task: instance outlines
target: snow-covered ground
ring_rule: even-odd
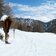
[[[56,35],[52,33],[45,33],[31,32],[26,32],[18,30],[15,31],[15,39],[13,36],[13,32],[11,29],[9,33],[10,35],[10,37],[9,42],[12,44],[6,44],[2,41],[0,39],[0,56],[56,56]],[[1,29],[0,28],[0,32],[2,32],[3,33]]]

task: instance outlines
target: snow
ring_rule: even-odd
[[[8,15],[4,15],[1,17],[1,21],[7,20],[5,19],[9,16]]]
[[[0,56],[56,56],[56,35],[53,33],[45,33],[31,32],[26,32],[18,30],[15,30],[15,39],[13,36],[13,30],[10,30],[9,35],[10,35],[9,42],[12,44],[5,44],[3,40],[2,42],[0,39]],[[0,31],[1,32],[4,34],[4,33],[1,28]]]

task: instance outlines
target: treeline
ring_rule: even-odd
[[[51,32],[56,33],[56,19],[53,20],[46,23],[42,22],[38,20],[29,19],[28,17],[28,19],[20,18],[13,18],[12,21],[13,21],[11,25],[11,28],[19,29],[19,30],[31,32]],[[2,27],[3,23],[4,22],[0,21],[0,27]]]
[[[38,20],[29,19],[28,17],[28,19],[18,18],[13,18],[17,20],[14,21],[14,23],[12,23],[12,27],[13,27],[20,30],[32,32],[52,32],[56,33],[56,19],[53,20],[49,22],[45,23]]]

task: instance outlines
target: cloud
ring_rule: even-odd
[[[44,22],[47,22],[53,19],[56,19],[56,2],[54,1],[48,1],[45,3],[40,4],[42,5],[36,6],[32,6],[20,4],[14,3],[9,3],[9,4],[12,8],[16,8],[18,12],[17,14],[15,11],[15,15],[18,17],[31,18],[36,20],[40,20]],[[19,13],[20,12],[22,13]]]

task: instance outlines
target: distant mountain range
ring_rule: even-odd
[[[31,18],[24,18],[26,19],[22,18],[13,18],[13,20],[12,18],[13,22],[11,26],[13,28],[14,28],[25,31],[36,32],[51,32],[56,33],[56,19],[54,19],[48,22],[43,22],[39,20],[29,19]],[[2,27],[3,22],[0,21],[0,27]]]

